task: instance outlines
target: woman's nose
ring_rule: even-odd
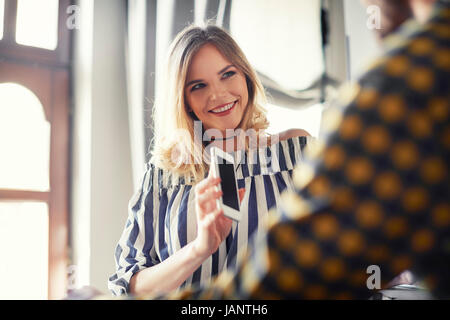
[[[225,96],[226,92],[226,90],[225,86],[219,83],[218,84],[214,84],[210,85],[210,99],[213,100],[217,100]]]

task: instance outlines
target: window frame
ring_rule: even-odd
[[[66,25],[67,16],[66,9],[72,4],[72,0],[59,0],[58,17],[58,35],[57,46],[55,50],[51,50],[18,44],[15,40],[17,11],[17,0],[5,0],[4,17],[4,24],[3,37],[0,41],[0,56],[6,57],[11,60],[32,60],[33,62],[42,63],[48,65],[65,67],[70,63],[70,56],[69,52],[70,48],[70,31]]]
[[[15,30],[17,7],[17,0],[5,0],[4,31],[3,38],[0,42],[0,83],[11,82],[19,84],[31,90],[39,99],[44,109],[46,119],[50,124],[50,145],[49,170],[50,188],[48,192],[10,189],[0,189],[0,201],[38,201],[47,203],[49,216],[48,281],[48,299],[62,299],[66,295],[68,282],[67,271],[69,264],[69,195],[70,115],[70,47],[72,39],[71,31],[65,26],[66,16],[66,8],[72,4],[72,0],[59,0],[58,27],[58,44],[55,50],[50,50],[22,45],[15,43]]]

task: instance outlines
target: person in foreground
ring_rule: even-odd
[[[208,25],[204,27],[190,26],[181,31],[171,44],[169,58],[155,106],[155,135],[152,158],[148,164],[140,187],[130,201],[128,218],[116,250],[116,271],[109,279],[109,288],[114,295],[160,294],[197,284],[205,285],[224,270],[236,270],[242,260],[242,252],[258,232],[270,209],[276,207],[282,191],[293,187],[292,172],[295,165],[302,158],[301,149],[306,143],[307,132],[300,129],[292,129],[276,135],[268,135],[264,130],[269,126],[262,106],[266,103],[264,90],[254,71],[233,39],[223,30],[216,26]],[[241,219],[238,223],[226,217],[216,201],[223,193],[215,189],[221,180],[209,174],[209,150],[213,145],[233,155],[236,168],[237,185],[240,190],[240,207]]]
[[[386,52],[355,85],[347,87],[341,106],[328,113],[326,127],[329,133],[324,146],[309,150],[308,157],[294,172],[295,192],[285,192],[282,196],[282,209],[269,220],[267,233],[262,234],[248,251],[236,273],[224,271],[210,286],[195,286],[162,297],[173,299],[366,299],[375,292],[368,287],[368,280],[375,270],[380,270],[380,287],[384,289],[390,280],[405,270],[409,270],[424,280],[428,289],[438,298],[450,298],[450,197],[449,188],[450,128],[449,124],[450,12],[448,1],[415,0],[393,1],[365,1],[370,4],[378,4],[383,11],[381,35]],[[405,7],[414,17],[400,25],[398,19],[386,20],[404,13]]]

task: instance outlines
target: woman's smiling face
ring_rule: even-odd
[[[205,129],[210,129],[215,128],[225,133],[225,129],[235,129],[241,121],[246,107],[248,103],[248,90],[245,75],[240,70],[224,57],[214,45],[210,44],[205,44],[194,56],[189,67],[184,90],[186,102],[188,106],[188,111],[193,111],[197,117],[202,122]]]

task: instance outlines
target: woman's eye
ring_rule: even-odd
[[[202,83],[198,83],[191,87],[191,91],[190,89],[191,92],[196,90],[199,89],[203,88],[205,85]]]
[[[237,72],[234,71],[229,71],[227,72],[226,72],[223,74],[223,78],[228,78],[232,76]]]

